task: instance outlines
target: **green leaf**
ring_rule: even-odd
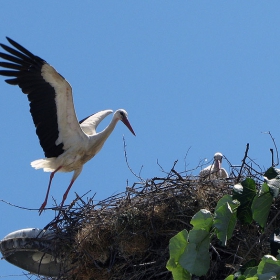
[[[178,264],[178,265],[175,270],[174,268],[172,271],[172,276],[174,280],[191,280],[191,275],[188,271],[183,268]]]
[[[206,240],[204,239],[206,239],[210,236],[208,231],[204,230],[205,229],[200,229],[196,230],[192,229],[189,233],[189,243],[195,243],[199,245],[200,244]],[[207,247],[207,251],[209,248],[209,244]]]
[[[265,255],[262,259],[258,266],[258,270],[257,271],[258,275],[260,275],[273,272],[276,274],[280,274],[280,261],[278,260],[274,257],[269,255]]]
[[[277,197],[279,195],[280,185],[280,175],[278,175],[274,178],[269,180],[265,177],[264,178],[266,179],[266,183],[268,186],[272,195],[274,196],[272,197]]]
[[[233,189],[233,199],[237,199],[240,203],[240,206],[238,207],[237,214],[238,219],[244,224],[249,224],[253,221],[251,207],[254,198],[256,194],[256,187],[255,182],[252,178],[247,178],[239,184],[235,185]]]
[[[267,183],[273,196],[273,197],[277,197],[279,195],[280,185],[280,169],[276,169],[275,167],[270,167],[264,174],[264,178],[266,179],[266,183]]]
[[[193,226],[193,228],[194,230],[199,229],[204,229],[208,231],[210,231],[211,228],[213,223],[213,217],[210,211],[209,211],[205,209],[202,209],[195,214],[190,222]]]
[[[183,230],[170,239],[169,244],[169,249],[170,257],[167,263],[166,268],[170,271],[177,268],[178,263],[179,259],[184,251],[188,243],[187,238],[188,240],[188,233],[185,229]]]
[[[183,230],[170,239],[169,244],[169,249],[170,257],[167,263],[166,268],[170,271],[172,272],[173,279],[176,280],[191,280],[191,276],[189,272],[184,269],[178,262],[188,243],[187,238],[188,240],[188,232],[185,230]]]
[[[265,177],[270,180],[271,179],[275,178],[277,175],[280,175],[280,170],[275,168],[276,167],[270,167],[264,174]]]
[[[209,251],[210,239],[210,235],[207,230],[201,229],[203,230],[191,230],[189,233],[189,243],[181,257],[179,263],[181,266],[192,274],[199,276],[205,275],[210,267],[210,258]]]
[[[265,194],[269,192],[269,186],[265,183],[264,183],[261,188],[260,193],[260,195]]]
[[[273,272],[269,272],[264,274],[258,275],[259,276],[255,279],[262,280],[270,280],[277,279],[277,275]],[[247,280],[249,279],[251,278],[247,278]]]
[[[234,280],[234,275],[230,275],[226,278],[224,279],[226,280]]]
[[[254,197],[256,194],[256,187],[255,182],[254,180],[250,178],[246,178],[245,180],[241,182],[241,187],[240,184],[235,185],[233,189],[233,199],[237,199],[241,204],[242,205],[252,201]],[[238,187],[238,191],[237,189]]]
[[[258,264],[256,259],[251,259],[251,260],[245,263],[240,270],[241,273],[245,276],[249,278],[250,277],[256,276],[257,274]]]
[[[232,202],[233,200],[232,196],[230,195],[224,195],[218,202],[216,206],[215,211],[221,206],[225,204],[227,202]]]
[[[216,228],[216,232],[217,236],[224,246],[226,246],[227,240],[231,238],[236,222],[237,219],[236,212],[239,202],[235,200],[235,201],[230,202],[226,202],[218,208],[215,212],[214,222],[213,226]]]
[[[249,267],[245,270],[244,275],[244,276],[248,277],[252,277],[257,275],[257,271],[258,267],[256,266],[254,267]]]
[[[264,183],[261,190],[259,195],[254,198],[253,202],[251,207],[253,215],[253,219],[263,228],[265,227],[270,210],[273,199],[273,198],[266,183]]]
[[[257,267],[258,264],[256,259],[252,259],[248,261],[244,264],[243,263],[241,270],[240,268],[241,273],[245,271],[246,269],[250,267],[250,268],[255,267]]]
[[[251,203],[248,203],[248,204],[240,206],[240,207],[237,212],[237,216],[241,223],[244,224],[251,224],[253,220],[251,208]]]
[[[240,274],[240,272],[236,272],[233,276],[234,276],[234,280],[244,280],[247,278],[245,276]]]

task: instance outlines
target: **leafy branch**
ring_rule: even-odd
[[[221,246],[226,247],[228,242],[234,234],[237,222],[243,225],[249,226],[254,223],[258,224],[259,229],[262,233],[256,242],[250,247],[248,251],[239,261],[235,266],[233,270],[234,274],[229,275],[225,280],[262,279],[277,279],[275,277],[280,277],[280,257],[266,256],[262,257],[259,263],[255,260],[248,263],[245,262],[253,249],[267,237],[267,233],[279,214],[280,210],[267,225],[268,218],[273,200],[278,196],[280,188],[280,171],[274,167],[270,167],[264,174],[265,181],[258,190],[256,186],[256,182],[251,178],[247,178],[240,183],[234,184],[232,195],[224,195],[218,202],[216,207],[212,213],[206,209],[202,209],[195,214],[190,222],[193,227],[189,232],[185,229],[170,239],[169,247],[170,257],[166,266],[168,270],[172,272],[173,280],[187,280],[191,279],[192,275],[202,276],[207,274],[210,266],[210,254],[209,249],[213,250],[212,240],[218,239]],[[247,147],[241,168],[245,167],[249,145]]]

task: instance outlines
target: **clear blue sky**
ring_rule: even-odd
[[[279,112],[280,96],[280,1],[88,1],[14,1],[1,1],[0,18],[0,42],[7,44],[5,36],[10,37],[53,65],[72,85],[76,110],[79,120],[99,110],[124,108],[128,111],[130,121],[137,135],[133,136],[123,124],[119,123],[99,154],[86,164],[82,173],[75,183],[65,203],[72,201],[76,192],[81,195],[91,190],[98,200],[125,190],[127,183],[131,185],[138,180],[129,171],[125,162],[122,136],[125,135],[129,162],[134,172],[138,173],[142,168],[141,175],[144,179],[163,175],[156,161],[167,171],[172,167],[174,161],[178,160],[176,171],[183,171],[185,167],[185,155],[190,147],[186,162],[188,170],[194,168],[200,160],[206,158],[210,161],[215,152],[221,152],[234,164],[239,164],[244,154],[246,143],[250,143],[250,154],[261,166],[269,167],[271,161],[269,149],[273,147],[271,140],[263,131],[270,131],[280,145]],[[1,199],[20,206],[31,208],[39,208],[44,199],[50,173],[32,169],[29,162],[44,157],[38,141],[30,114],[27,99],[18,88],[4,83],[4,78],[0,76],[1,176]],[[1,216],[0,239],[14,230],[31,227],[44,227],[53,217],[53,211],[46,211],[39,217],[37,211],[26,211],[0,203]],[[73,174],[66,173],[55,176],[50,194],[59,202]],[[23,274],[21,270],[3,260],[0,263],[0,277]],[[8,276],[9,280],[27,278],[24,276]],[[110,116],[104,122],[106,126],[110,120]],[[50,198],[48,206],[53,204]]]

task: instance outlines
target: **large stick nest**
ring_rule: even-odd
[[[260,187],[262,181],[262,170],[249,159],[246,152],[241,166],[237,167],[231,166],[230,178],[221,182],[205,180],[201,181],[198,177],[190,175],[186,172],[180,173],[175,170],[175,164],[169,173],[162,178],[155,177],[149,180],[140,180],[131,187],[127,187],[125,192],[115,195],[97,203],[92,199],[85,201],[77,195],[77,199],[69,206],[64,208],[59,218],[55,218],[46,228],[54,230],[59,241],[59,252],[65,262],[65,268],[58,279],[82,279],[103,280],[120,279],[133,280],[172,279],[171,273],[167,271],[166,264],[169,258],[169,252],[168,247],[170,238],[183,229],[191,230],[190,221],[193,215],[202,208],[207,209],[212,213],[218,201],[223,195],[232,193],[232,186],[247,177],[252,177]],[[211,255],[211,264],[208,274],[198,279],[224,279],[230,274],[235,272],[242,264],[251,259],[259,259],[265,254],[270,254],[270,249],[267,239],[280,219],[276,219],[263,234],[257,224],[247,226],[237,225],[232,238],[229,241],[227,247],[222,247],[217,239],[212,239],[209,251]],[[270,221],[278,212],[279,200],[276,200],[272,208],[269,219]]]

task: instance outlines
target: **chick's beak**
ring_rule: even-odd
[[[214,166],[216,170],[220,170],[221,168],[221,161],[217,159],[216,158],[214,165]]]

